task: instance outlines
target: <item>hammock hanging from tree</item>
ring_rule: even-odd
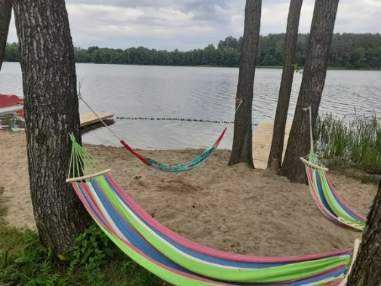
[[[108,126],[91,106],[84,100],[80,94],[78,96],[81,101],[85,104],[98,119],[101,123],[118,141],[124,148],[143,163],[148,166],[160,171],[166,172],[177,173],[186,172],[200,166],[205,163],[218,147],[225,135],[228,128],[224,128],[218,138],[212,146],[207,148],[200,154],[196,156],[191,160],[187,162],[172,165],[164,163],[161,163],[155,160],[146,157],[132,148],[126,141],[119,136],[113,131]],[[240,106],[240,104],[238,104],[237,111]]]
[[[261,285],[265,284],[278,285],[337,285],[342,282],[348,271],[351,260],[352,250],[350,249],[321,254],[289,257],[251,257],[214,250],[189,241],[162,225],[141,208],[130,196],[117,185],[109,170],[102,171],[91,175],[77,176],[88,173],[97,165],[91,157],[75,140],[72,135],[72,155],[70,163],[68,179],[86,209],[98,225],[113,242],[126,254],[137,263],[162,279],[172,284],[184,286],[205,285]]]
[[[304,158],[301,159],[305,166],[310,192],[316,205],[325,217],[341,226],[349,227],[361,231],[364,229],[366,222],[366,217],[362,215],[349,206],[348,204],[336,191],[333,183],[328,180],[326,172],[329,170],[323,166],[314,151],[314,144],[312,126],[312,118],[311,107],[305,109],[305,111],[309,111],[310,133],[310,153],[307,160]]]
[[[366,217],[360,214],[348,205],[348,204],[337,192],[332,182],[328,180],[326,172],[329,170],[320,165],[318,160],[316,154],[310,154],[309,160],[302,159],[305,165],[309,186],[310,192],[315,203],[325,217],[339,225],[349,227],[361,231],[364,229],[366,222]]]
[[[124,148],[146,165],[154,168],[161,171],[177,173],[189,171],[199,166],[207,160],[210,156],[217,148],[222,140],[228,128],[225,128],[222,132],[219,137],[212,146],[206,149],[200,154],[190,161],[184,163],[172,165],[161,163],[152,159],[145,157],[141,154],[136,151],[123,140],[120,141]]]

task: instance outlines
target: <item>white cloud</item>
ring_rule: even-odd
[[[176,48],[187,49],[205,46],[211,42],[215,42],[229,35],[240,36],[243,30],[244,10],[245,0],[111,0],[107,1],[99,0],[70,0],[67,4],[73,38],[77,46],[86,47],[92,45],[126,48],[126,47],[140,45],[157,48],[172,49]],[[379,16],[381,12],[381,0],[341,0],[339,8],[335,32],[381,32]],[[289,0],[268,0],[263,2],[262,34],[285,32],[287,19]],[[309,33],[314,4],[314,0],[304,0],[300,25],[300,32]],[[9,40],[13,41],[17,40],[13,21],[12,21]]]
[[[12,16],[10,24],[8,38],[8,42],[17,42],[17,37],[15,24],[14,17],[13,13],[12,12]]]
[[[380,18],[381,12],[381,1],[368,0],[362,1],[348,0],[350,1],[341,1],[339,5],[335,32],[353,32],[364,33],[368,32],[375,33],[381,33],[381,22]]]
[[[188,37],[206,35],[213,32],[213,27],[200,21],[195,23],[191,12],[186,13],[169,7],[164,7],[157,9],[153,7],[142,7],[136,8],[108,6],[104,5],[74,4],[69,4],[68,9],[73,37],[76,45],[82,45],[85,41],[86,45],[97,45],[97,39],[101,44],[108,40],[111,44],[114,39],[131,38],[169,39],[183,36],[185,33]],[[92,19],[85,22],[84,19]]]

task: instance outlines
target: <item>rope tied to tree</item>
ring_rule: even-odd
[[[313,134],[312,117],[312,109],[311,104],[309,107],[303,108],[303,111],[307,111],[309,114],[309,124],[310,140],[310,154],[314,154],[314,145]]]

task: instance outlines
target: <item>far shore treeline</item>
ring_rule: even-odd
[[[240,48],[242,39],[237,39],[233,37],[227,37],[226,39],[219,42],[217,46],[210,45],[202,49],[196,49],[188,51],[180,51],[178,50],[170,51],[150,49],[142,47],[124,49],[116,49],[93,47],[89,47],[88,49],[76,48],[75,53],[76,63],[83,63],[122,64],[155,65],[196,66],[210,66],[233,67],[239,66]],[[343,34],[335,34],[333,38],[329,62],[330,67],[348,69],[381,69],[381,34],[357,34],[345,33]],[[283,62],[283,54],[284,34],[271,34],[266,36],[262,36],[260,42],[260,48],[258,62],[258,66],[281,66]],[[304,63],[308,40],[308,34],[300,34],[298,40],[296,59],[296,64],[301,67],[305,64]],[[5,61],[19,61],[18,48],[17,43],[7,44],[5,55]]]

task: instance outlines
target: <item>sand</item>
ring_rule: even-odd
[[[30,197],[29,188],[29,182],[27,162],[25,142],[25,132],[9,133],[6,131],[0,131],[0,189],[4,189],[0,194],[0,200],[7,209],[6,221],[13,226],[21,228],[34,228],[34,222]]]
[[[241,164],[231,167],[226,166],[229,156],[229,151],[219,151],[211,157],[206,165],[191,172],[176,175],[157,172],[144,166],[122,149],[102,146],[88,146],[91,153],[98,158],[102,168],[111,167],[113,175],[123,188],[129,191],[146,210],[162,223],[194,241],[216,248],[245,254],[266,255],[296,255],[351,247],[355,238],[360,237],[360,233],[339,227],[325,219],[316,208],[305,185],[289,183],[286,179],[261,170],[253,170]],[[9,224],[18,227],[34,228],[32,209],[28,189],[25,143],[25,133],[12,134],[0,131],[0,188],[4,189],[0,199],[4,201],[8,210],[6,219]],[[376,192],[376,185],[365,185],[355,180],[335,173],[331,175],[339,192],[347,199],[351,198],[350,203],[363,214],[367,213]],[[185,161],[192,158],[199,150],[183,150],[181,151],[143,151],[145,155],[168,163]]]
[[[262,122],[255,128],[252,141],[253,147],[253,155],[255,168],[260,169],[266,169],[271,147],[271,143],[273,134],[273,128],[274,124],[273,121],[266,120]],[[286,149],[289,135],[292,123],[291,121],[287,121],[285,128],[284,147],[283,152],[283,156],[284,156]]]

